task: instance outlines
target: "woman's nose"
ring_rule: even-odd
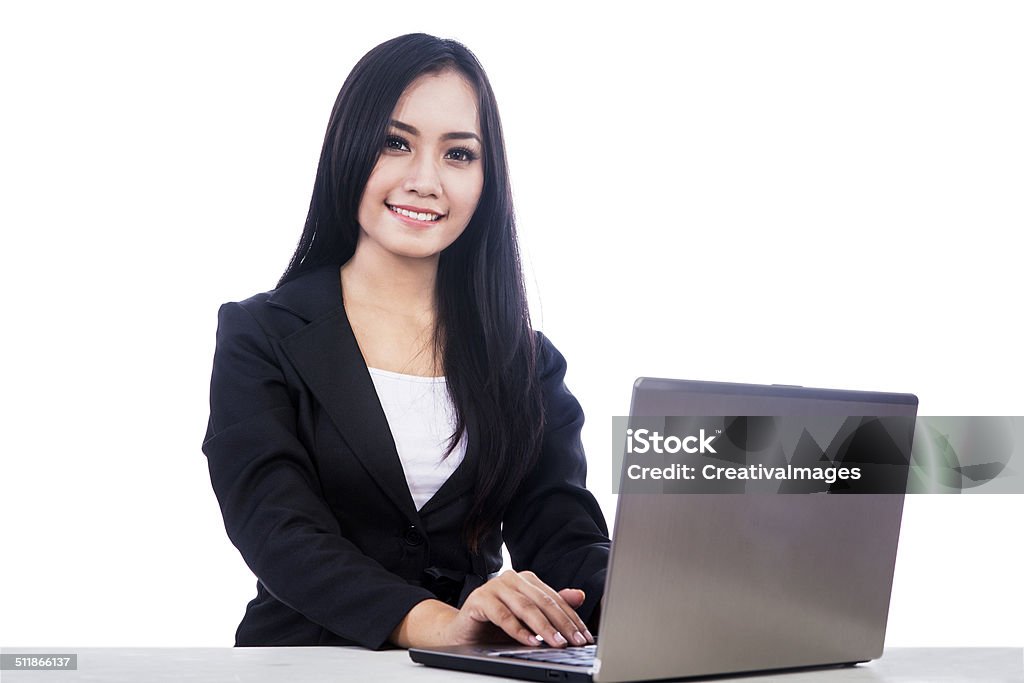
[[[403,186],[404,190],[416,193],[421,196],[431,196],[440,197],[443,191],[439,173],[435,163],[426,155],[421,155],[418,159],[413,159]]]

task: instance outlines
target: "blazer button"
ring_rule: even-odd
[[[416,526],[411,526],[404,532],[404,540],[407,545],[414,546],[419,546],[423,544],[424,538],[417,528]]]

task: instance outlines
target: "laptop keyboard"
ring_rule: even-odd
[[[534,650],[512,651],[497,653],[497,656],[514,658],[537,662],[553,663],[564,665],[587,667],[593,667],[596,651],[596,645],[588,645],[580,647],[549,648]]]

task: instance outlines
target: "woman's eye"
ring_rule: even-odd
[[[397,136],[387,136],[384,145],[385,149],[399,151],[409,151],[409,149],[407,141]]]
[[[449,151],[446,155],[447,158],[457,161],[466,162],[472,161],[477,159],[477,155],[471,150],[464,148],[456,148]]]

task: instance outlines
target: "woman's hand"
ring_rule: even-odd
[[[568,644],[583,645],[594,642],[594,638],[574,610],[584,602],[584,592],[576,589],[565,589],[556,592],[544,583],[532,572],[507,571],[477,588],[469,596],[460,610],[436,600],[423,601],[415,606],[392,634],[392,641],[401,647],[457,645],[498,641],[505,635],[526,646],[539,646],[538,634],[551,647],[563,647]]]

